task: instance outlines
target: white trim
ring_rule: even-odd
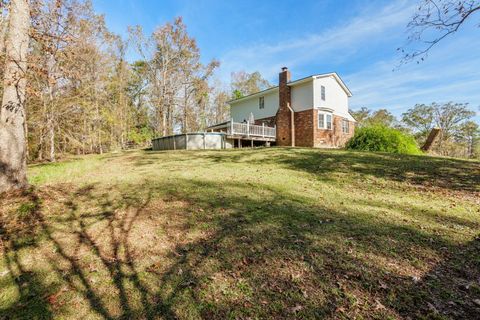
[[[353,118],[349,112],[347,114],[339,113],[335,113],[339,116],[343,118],[345,118],[351,122],[356,123],[357,121]]]
[[[258,99],[259,105],[259,109],[265,109],[265,96],[260,96]]]
[[[345,134],[349,134],[350,132],[350,121],[347,119],[343,118],[342,121],[342,133]],[[347,131],[345,131],[345,124],[346,122],[346,127]]]
[[[334,114],[331,112],[319,111],[317,114],[317,129],[333,131],[334,127]],[[324,126],[322,128],[320,125],[319,116],[323,114],[324,118],[323,122]],[[330,116],[330,122],[331,128],[328,128],[327,122],[328,124],[327,117]]]
[[[332,76],[338,83],[347,94],[348,97],[352,97],[352,93],[337,73],[334,72],[332,73],[323,74],[312,76],[317,79],[324,78]]]
[[[315,76],[310,76],[305,78],[304,78],[289,82],[287,85],[292,87],[298,85],[312,81],[315,79]]]
[[[287,85],[292,87],[298,85],[321,78],[330,77],[334,77],[334,78],[346,93],[348,97],[352,97],[352,93],[345,84],[337,73],[333,72],[333,73],[320,74],[311,76],[297,80],[289,82]],[[237,99],[234,99],[226,102],[232,104],[252,98],[257,97],[260,95],[269,93],[279,89],[279,86],[275,86],[268,89]]]
[[[328,73],[315,75],[304,78],[294,81],[288,83],[289,86],[295,86],[316,79],[331,77],[333,77],[338,83],[346,93],[348,97],[352,97],[352,93],[340,77],[336,72],[331,72],[333,73]]]
[[[335,110],[333,108],[325,107],[315,107],[315,109],[319,110],[319,112],[335,113],[334,112]]]
[[[270,92],[278,91],[278,86],[276,86],[253,94],[240,98],[228,101],[226,102],[229,104],[233,104],[258,97],[264,95],[262,96],[272,93]]]
[[[316,92],[314,83],[312,83],[312,97],[311,95],[312,101],[311,101],[312,103],[312,108],[315,109],[315,92]]]

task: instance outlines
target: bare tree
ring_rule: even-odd
[[[53,161],[68,153],[101,153],[113,149],[129,147],[133,144],[147,144],[154,133],[164,135],[179,131],[204,130],[214,117],[224,118],[226,94],[215,91],[209,81],[219,62],[203,63],[195,39],[188,34],[186,26],[180,18],[157,28],[150,37],[144,38],[140,28],[132,29],[132,36],[143,59],[131,65],[125,58],[129,43],[109,31],[102,16],[95,13],[91,0],[21,0],[12,1],[0,0],[0,77],[6,78],[0,88],[4,99],[0,114],[0,157],[1,163],[0,190],[8,190],[15,184],[19,189],[27,183],[25,172],[26,161]],[[18,9],[21,4],[27,6],[27,13]],[[21,36],[22,32],[26,32],[26,39]]]
[[[194,38],[189,35],[181,17],[175,19],[173,23],[168,23],[156,29],[150,37],[145,37],[140,27],[130,28],[130,35],[145,63],[148,82],[148,94],[152,110],[154,126],[158,135],[168,135],[176,131],[186,132],[191,130],[202,129],[206,126],[206,118],[205,113],[207,108],[209,89],[208,81],[219,64],[215,59],[206,65],[200,62],[200,51]]]
[[[221,82],[217,81],[213,86],[213,90],[212,91],[210,104],[209,117],[208,121],[210,125],[217,124],[229,120],[230,116],[229,109],[230,111],[228,102],[231,98],[231,94],[226,90],[222,86]]]
[[[413,61],[419,63],[424,60],[429,51],[438,43],[447,37],[457,32],[467,19],[471,18],[471,16],[480,11],[480,0],[422,0],[418,6],[416,11],[412,19],[407,26],[408,36],[407,46],[398,49],[403,54],[402,63]],[[413,47],[419,44],[418,48]]]
[[[95,14],[90,0],[61,0],[31,1],[33,29],[29,57],[29,84],[28,88],[29,102],[27,110],[29,115],[29,147],[31,160],[41,160],[45,158],[54,162],[58,155],[71,152],[80,153],[101,153],[110,148],[122,146],[126,136],[129,106],[125,97],[128,70],[128,65],[123,58],[123,44],[119,37],[108,32],[102,16]]]
[[[248,73],[244,71],[240,71],[238,72],[233,72],[231,75],[231,86],[232,94],[234,98],[239,98],[270,88],[272,85],[257,71],[252,73]]]
[[[27,60],[27,55],[29,43],[30,11],[28,0],[11,0],[9,10],[9,24],[5,47],[6,49],[6,56],[4,78],[4,87],[2,103],[0,111],[0,192],[24,188],[27,186],[26,172],[26,141],[25,136],[26,120],[25,109],[27,78],[26,80]]]

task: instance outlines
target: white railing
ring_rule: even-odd
[[[238,135],[250,137],[250,136],[257,137],[261,137],[276,138],[276,127],[268,127],[263,124],[261,125],[255,125],[248,123],[250,122],[244,123],[239,123],[231,121],[230,122],[227,128],[227,135]]]

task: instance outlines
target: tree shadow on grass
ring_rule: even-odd
[[[396,305],[399,314],[415,318],[422,316],[428,315],[432,318],[445,319],[477,319],[480,313],[480,236],[462,246],[457,246],[454,250],[449,252],[447,258],[433,268],[423,277],[398,291],[397,295],[398,297]]]
[[[458,159],[422,156],[390,154],[386,153],[373,153],[346,151],[285,148],[275,148],[271,149],[253,150],[247,152],[220,153],[206,156],[216,162],[223,162],[228,161],[237,162],[246,161],[254,163],[279,163],[296,170],[300,170],[320,176],[322,179],[329,180],[332,173],[353,173],[402,182],[408,182],[416,185],[428,187],[437,187],[450,190],[480,193],[480,162]],[[264,157],[258,158],[258,153],[264,153]]]
[[[426,232],[411,226],[376,220],[341,211],[333,211],[320,206],[305,205],[297,198],[288,197],[276,190],[270,190],[275,197],[266,202],[249,200],[249,205],[245,204],[241,197],[226,197],[230,208],[235,207],[237,214],[220,221],[220,231],[213,237],[192,246],[177,248],[178,252],[186,252],[173,270],[183,270],[187,276],[183,283],[197,284],[207,280],[192,278],[199,266],[211,257],[221,262],[223,273],[238,276],[237,280],[246,280],[255,291],[248,301],[248,310],[232,303],[217,304],[203,310],[203,317],[223,318],[233,315],[247,318],[261,311],[261,316],[275,318],[328,318],[365,316],[370,318],[434,316],[438,315],[474,317],[480,310],[475,301],[480,287],[478,239],[465,245],[457,245],[435,234]],[[386,258],[410,267],[418,260],[423,260],[433,268],[417,277],[415,273],[409,274],[409,269],[390,269],[388,264],[376,263],[377,258]],[[189,201],[208,207],[217,206],[219,200],[189,195]],[[281,261],[291,269],[284,275],[270,261]],[[305,278],[297,282],[295,267],[297,263],[302,264]],[[199,182],[198,188],[212,188],[207,194],[213,193],[218,187]],[[461,283],[470,283],[471,291],[456,290]],[[432,253],[440,258],[440,262],[430,261]],[[269,225],[267,229],[254,230],[261,225]],[[453,306],[451,302],[453,296],[458,303]],[[233,252],[242,254],[238,257],[232,257]],[[459,261],[472,261],[463,265]],[[450,278],[454,271],[456,279]],[[275,302],[282,306],[276,308]],[[226,242],[228,246],[221,247]]]
[[[6,278],[8,276],[13,284],[18,293],[14,308],[0,309],[0,317],[8,319],[12,318],[19,319],[27,319],[33,315],[40,315],[38,319],[53,319],[53,314],[46,300],[47,295],[54,293],[56,289],[45,284],[43,275],[24,267],[20,260],[18,252],[22,250],[27,250],[36,247],[37,243],[38,232],[37,228],[39,217],[38,210],[39,200],[33,193],[27,197],[32,200],[29,204],[28,212],[19,212],[23,215],[18,222],[7,221],[12,217],[0,215],[0,247],[2,252],[2,256],[6,269],[5,273],[0,280],[1,285],[0,291],[6,290],[8,285]]]
[[[414,203],[399,203],[398,201],[389,203],[390,202],[370,199],[356,199],[354,204],[368,207],[372,207],[376,209],[395,210],[400,210],[403,214],[405,218],[409,218],[416,221],[420,224],[424,221],[428,221],[428,225],[434,224],[441,225],[448,228],[459,229],[464,229],[480,230],[480,220],[475,215],[471,215],[470,218],[460,217],[456,214],[450,211],[450,207],[446,205],[440,210],[432,207],[426,208]]]
[[[257,186],[265,193],[258,197],[250,185],[237,182],[215,183],[197,180],[178,179],[173,183],[146,180],[142,185],[119,186],[106,189],[93,185],[74,190],[39,191],[28,200],[35,204],[28,219],[33,219],[29,235],[17,232],[7,224],[2,225],[2,237],[8,244],[3,247],[4,258],[9,267],[13,283],[20,290],[20,298],[0,313],[9,319],[32,315],[47,319],[56,316],[79,316],[92,312],[105,319],[130,318],[209,318],[216,319],[253,317],[279,319],[304,318],[354,318],[417,317],[424,314],[473,315],[479,311],[475,304],[469,302],[449,307],[450,296],[445,296],[442,286],[452,287],[460,281],[471,283],[479,273],[470,273],[478,264],[477,242],[473,241],[464,247],[445,238],[409,225],[370,216],[366,213],[332,209],[266,185]],[[473,301],[475,291],[455,291],[455,301]],[[43,257],[38,264],[27,264],[30,256]],[[56,278],[48,283],[41,277],[51,271]],[[453,271],[460,280],[452,282],[449,276]],[[34,295],[21,290],[35,287]],[[459,261],[473,261],[462,267]],[[19,246],[30,238],[28,247]],[[427,266],[416,267],[419,260]]]
[[[2,239],[5,243],[3,253],[10,274],[20,293],[20,297],[17,302],[8,308],[0,311],[7,318],[34,318],[49,319],[55,313],[61,314],[65,304],[57,302],[58,297],[65,292],[72,291],[82,297],[89,305],[90,310],[106,319],[129,318],[132,312],[129,306],[129,290],[124,286],[127,280],[135,288],[131,290],[139,293],[142,304],[148,307],[146,291],[139,279],[134,262],[128,239],[131,230],[138,216],[150,200],[147,194],[140,199],[133,189],[121,196],[121,201],[117,203],[111,202],[108,192],[99,195],[94,185],[88,185],[69,194],[63,199],[61,208],[65,212],[57,216],[46,213],[43,204],[44,200],[37,196],[36,192],[29,193],[25,200],[32,205],[22,230],[29,230],[18,234],[6,226],[2,228]],[[92,278],[92,273],[101,269],[105,273],[104,278],[110,285],[105,286],[115,291],[121,312],[113,312]],[[35,270],[36,266],[21,261],[29,260],[31,252],[21,252],[26,247],[17,244],[26,242],[33,251],[43,247],[49,247],[54,250],[52,254],[46,254],[43,258],[43,270]],[[83,203],[87,203],[97,210],[92,214],[82,212],[78,205]],[[56,279],[49,283],[40,280],[43,273],[55,273]],[[97,231],[97,239],[92,237],[91,224],[103,223],[102,229]],[[119,215],[115,212],[121,209],[128,210],[125,214]],[[55,195],[65,195],[64,191],[56,190]],[[91,262],[85,263],[84,258],[91,259]],[[20,254],[24,254],[23,259],[19,258]]]

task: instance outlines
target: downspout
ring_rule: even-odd
[[[294,147],[295,147],[295,133],[294,116],[294,110],[290,107],[290,103],[287,103],[287,107],[289,110],[291,114],[290,121],[291,119],[291,146]]]

